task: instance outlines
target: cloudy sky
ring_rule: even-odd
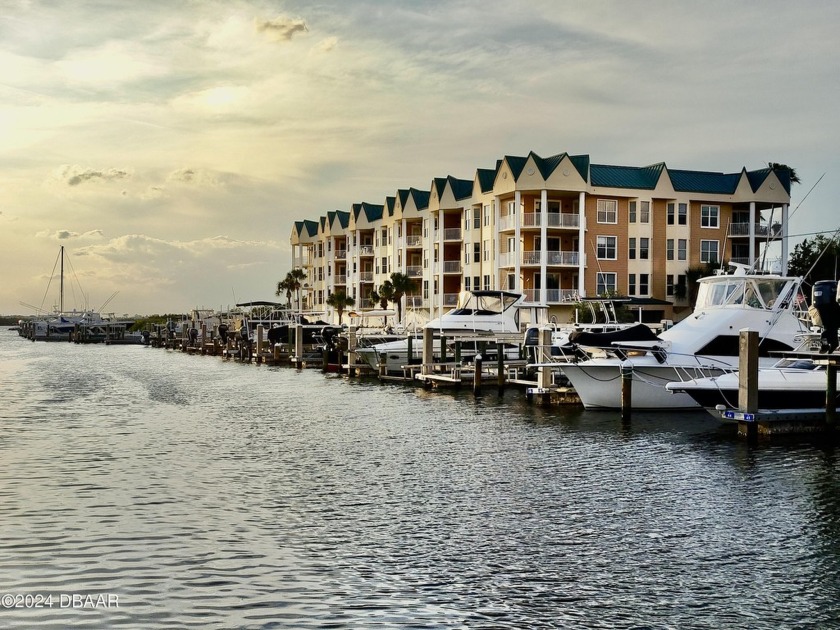
[[[489,168],[503,155],[589,154],[593,162],[639,166],[664,161],[669,167],[730,172],[764,167],[771,160],[795,167],[803,183],[793,191],[793,234],[840,228],[840,112],[840,3],[835,1],[679,2],[668,0],[565,2],[558,0],[193,0],[0,0],[0,313],[32,313],[22,303],[50,308],[57,300],[57,283],[48,284],[60,245],[65,244],[74,278],[65,305],[100,307],[122,313],[173,312],[273,297],[275,285],[289,269],[291,223],[361,202],[382,203],[399,188],[428,188],[433,177],[472,178],[476,168]]]

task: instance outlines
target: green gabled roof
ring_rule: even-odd
[[[590,159],[588,155],[581,155],[579,156],[570,156],[569,158],[572,163],[584,181],[589,182]]]
[[[527,161],[527,157],[513,156],[505,156],[504,160],[509,166],[512,172],[514,180],[518,179]]]
[[[477,176],[479,183],[481,193],[486,193],[492,191],[496,176],[498,171],[498,167],[495,169],[477,169]]]
[[[459,200],[471,197],[473,188],[473,181],[459,179],[449,176],[447,179],[452,190],[454,196],[456,200]]]
[[[302,233],[303,227],[303,221],[295,221],[293,225],[293,229],[295,233],[299,238]]]
[[[788,195],[790,194],[791,184],[789,172],[783,169],[777,169],[766,168],[758,170],[745,172],[753,192],[757,191],[771,173],[774,173],[784,188]]]
[[[444,192],[447,182],[447,178],[434,178],[432,184],[433,188],[437,194],[437,198],[440,199]]]
[[[567,155],[566,153],[559,154],[546,158],[542,158],[533,152],[529,154],[533,156],[538,169],[543,179],[547,180]]]
[[[350,207],[355,221],[358,221],[361,210],[362,209],[361,204],[355,203]]]
[[[308,220],[304,220],[295,222],[295,227],[297,231],[299,236],[302,236],[304,232],[311,237],[315,237],[317,234],[319,225],[318,221]]]
[[[385,202],[385,206],[387,210],[388,216],[393,216],[395,209],[395,205],[396,199],[392,196],[386,196]]]
[[[372,222],[383,219],[384,205],[372,204],[364,202],[360,205],[363,212],[364,212],[368,222]]]
[[[402,208],[406,208],[405,207],[407,203],[410,192],[408,189],[399,189],[397,192],[397,197],[399,201]]]
[[[716,194],[733,194],[736,190],[741,177],[741,173],[728,174],[713,172],[678,170],[668,170],[674,190],[678,192],[692,192]]]
[[[323,232],[327,224],[327,220],[328,222],[327,216],[321,216],[320,219],[320,228]]]
[[[663,163],[643,167],[633,167],[591,164],[590,171],[590,185],[601,187],[645,189],[654,189],[665,167]]]
[[[341,227],[346,229],[349,225],[350,213],[345,211],[337,210],[335,212],[336,217],[339,221]]]
[[[414,200],[415,205],[418,210],[427,209],[429,201],[430,195],[430,191],[422,191],[414,188],[410,188],[409,191],[410,194]]]

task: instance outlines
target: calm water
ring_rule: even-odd
[[[408,386],[352,381],[311,371],[245,365],[147,348],[31,343],[3,329],[0,338],[0,594],[54,596],[51,609],[0,609],[0,627],[265,628],[840,628],[840,466],[835,448],[812,441],[748,447],[704,414],[635,416],[632,427],[622,429],[615,414],[531,407],[513,390],[500,402],[494,392],[475,400],[471,393],[429,392]]]

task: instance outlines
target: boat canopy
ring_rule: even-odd
[[[770,276],[721,275],[704,278],[700,281],[695,309],[729,306],[741,306],[746,308],[767,309],[776,309],[788,307],[795,291],[800,294],[797,279],[788,277]],[[797,295],[797,303],[801,303],[805,297]]]
[[[508,310],[523,299],[522,294],[502,291],[475,291],[471,292],[463,291],[459,297],[459,306],[449,314],[452,315],[498,315]]]

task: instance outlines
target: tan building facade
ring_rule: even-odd
[[[770,243],[781,241],[781,270],[785,272],[787,219],[790,199],[789,173],[770,169],[726,173],[669,169],[664,163],[641,167],[592,164],[588,155],[558,154],[544,159],[532,152],[527,156],[505,156],[491,169],[477,169],[471,181],[450,176],[432,179],[429,190],[400,189],[381,204],[353,203],[348,211],[333,210],[316,220],[296,221],[291,234],[292,266],[306,271],[307,307],[335,320],[325,302],[330,293],[341,291],[354,298],[356,310],[375,307],[369,296],[395,271],[406,275],[416,282],[416,288],[406,299],[408,308],[423,317],[434,317],[454,306],[461,290],[501,289],[525,293],[528,303],[546,304],[559,321],[567,321],[581,297],[624,295],[655,318],[672,318],[689,307],[688,272],[709,263],[735,262],[760,268]]]

